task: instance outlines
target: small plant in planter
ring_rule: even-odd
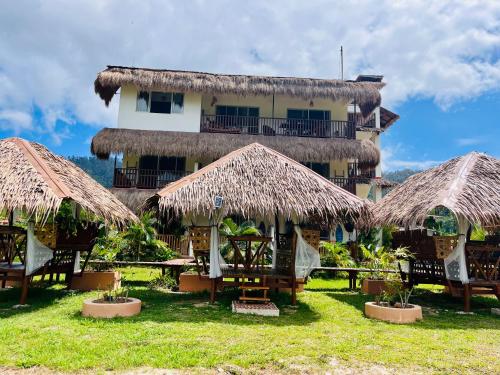
[[[119,288],[121,289],[107,291],[99,295],[97,299],[86,299],[83,304],[82,315],[86,317],[103,318],[128,317],[136,315],[140,313],[142,304],[140,300],[128,296],[129,292],[127,288]]]
[[[365,302],[365,315],[368,317],[380,320],[396,323],[411,323],[422,319],[422,310],[420,306],[411,304],[410,305],[409,300],[413,292],[413,288],[408,287],[408,285],[393,275],[390,280],[386,280],[386,288],[381,295],[378,296],[374,302]]]
[[[105,232],[103,227],[100,227],[101,234],[96,241],[92,252],[95,254],[94,260],[99,261],[92,264],[92,269],[84,272],[81,276],[72,278],[72,289],[76,289],[85,291],[96,290],[114,290],[121,287],[121,277],[120,273],[114,270],[114,262],[118,254],[124,249],[127,244],[122,234],[115,229]]]
[[[384,270],[392,270],[397,271],[397,267],[398,261],[407,261],[413,256],[406,247],[400,247],[394,250],[383,247],[378,247],[371,245],[368,246],[360,245],[363,257],[362,265],[365,267],[374,270],[362,279],[362,292],[366,294],[379,295],[385,291],[387,287],[387,281],[389,278],[390,273],[384,272]]]

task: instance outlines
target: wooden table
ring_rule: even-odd
[[[240,264],[240,259],[244,269],[248,271],[264,267],[265,257],[265,251],[268,243],[272,242],[272,237],[266,236],[256,236],[250,235],[248,236],[229,236],[227,237],[231,244],[234,251],[234,269],[238,269],[238,265]],[[259,243],[254,253],[252,250],[252,243]],[[240,246],[241,242],[245,244],[244,250]],[[242,250],[244,251],[244,255],[242,254]]]
[[[161,268],[162,275],[166,275],[166,269],[170,269],[172,277],[176,279],[177,285],[179,282],[180,274],[183,267],[188,266],[194,266],[194,257],[184,257],[180,258],[173,259],[166,261],[117,261],[111,262],[115,265],[120,266],[137,266],[152,267]],[[96,260],[92,260],[88,262],[92,264],[107,263],[104,261]]]

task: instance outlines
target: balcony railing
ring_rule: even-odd
[[[360,183],[369,183],[372,179],[376,177],[376,173],[375,168],[371,167],[372,168],[360,168],[358,164],[359,163],[348,163],[348,176],[354,178],[356,178],[362,180],[369,181],[367,182],[357,182]]]
[[[116,168],[114,171],[113,187],[122,188],[127,188],[134,187],[144,189],[156,189],[161,188],[168,184],[177,180],[191,173],[186,171],[159,170],[151,169],[127,168]]]
[[[354,123],[347,121],[298,119],[240,116],[204,115],[201,117],[200,132],[259,135],[274,136],[278,135],[283,136],[308,137],[319,138],[334,138],[355,139],[356,135],[356,129]]]
[[[342,177],[331,177],[330,179],[333,183],[355,195],[356,195],[356,186],[357,180],[356,178]]]

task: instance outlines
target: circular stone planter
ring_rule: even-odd
[[[105,318],[123,317],[127,317],[134,316],[139,314],[141,310],[141,300],[134,298],[128,298],[126,302],[120,303],[98,302],[94,299],[89,299],[84,301],[83,305],[82,314],[84,317]]]
[[[390,306],[377,305],[376,302],[365,302],[365,314],[367,317],[380,320],[394,323],[405,324],[412,323],[418,320],[423,320],[421,306],[415,305],[409,305],[409,307],[404,309]]]

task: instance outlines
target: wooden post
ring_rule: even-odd
[[[29,276],[24,276],[22,282],[22,289],[21,293],[20,304],[22,305],[26,304],[27,299],[29,282],[30,278]]]
[[[210,304],[213,304],[215,302],[216,294],[216,278],[212,278],[211,281],[211,285],[210,300]]]
[[[470,312],[471,308],[471,300],[470,302],[471,296],[470,285],[468,284],[463,284],[464,288],[464,311],[466,312]]]

